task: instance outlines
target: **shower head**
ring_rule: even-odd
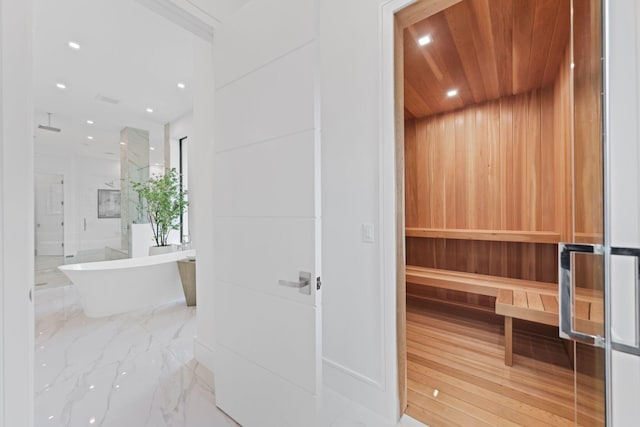
[[[61,132],[61,130],[60,128],[52,127],[51,124],[51,113],[47,113],[48,115],[48,125],[41,125],[43,124],[38,125],[38,128],[44,130],[55,132]]]

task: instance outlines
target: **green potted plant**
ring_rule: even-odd
[[[156,247],[150,248],[150,255],[174,251],[172,246],[168,244],[168,237],[171,230],[179,230],[179,220],[188,205],[185,192],[180,190],[179,179],[175,168],[172,168],[163,175],[154,175],[145,182],[132,182],[132,189],[137,192],[140,199],[138,210],[142,217],[147,217],[151,226]]]

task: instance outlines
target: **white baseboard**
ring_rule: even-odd
[[[194,358],[201,364],[212,372],[215,372],[214,366],[215,362],[215,354],[213,349],[209,345],[205,343],[196,336],[194,339]]]

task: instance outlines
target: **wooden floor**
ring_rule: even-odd
[[[491,314],[434,303],[417,302],[409,300],[407,308],[408,396],[407,414],[433,427],[446,426],[574,426],[574,377],[569,358],[561,340],[518,330],[514,331],[513,367],[504,366],[504,342],[502,317]],[[592,426],[604,425],[603,381],[594,379],[588,375],[580,375],[577,381],[583,391],[578,419],[580,425]],[[586,360],[581,355],[577,360]]]

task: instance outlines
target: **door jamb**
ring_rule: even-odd
[[[385,295],[395,299],[395,316],[390,316],[389,321],[396,323],[388,328],[395,328],[395,359],[388,361],[388,369],[397,371],[398,418],[402,418],[407,406],[406,312],[405,249],[404,198],[404,73],[402,57],[403,43],[403,29],[419,21],[435,14],[461,1],[462,0],[390,0],[381,6],[382,31],[381,50],[381,101],[380,105],[381,141],[380,155],[381,159],[382,181],[381,187],[383,252],[384,280],[394,290]]]

